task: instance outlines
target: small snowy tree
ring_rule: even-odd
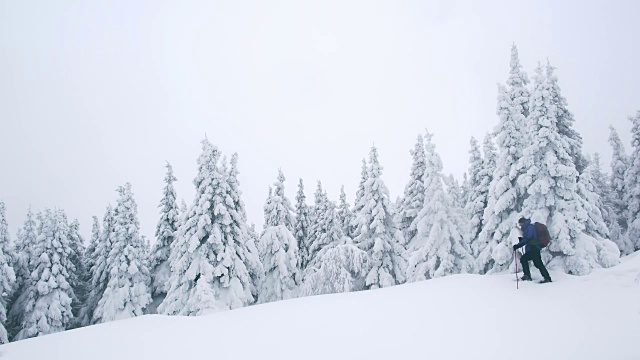
[[[281,170],[275,185],[275,190],[268,199],[265,206],[265,228],[258,245],[261,260],[265,270],[265,277],[259,292],[258,303],[264,303],[292,298],[296,296],[296,280],[299,276],[298,271],[298,253],[297,242],[289,227],[292,210],[284,193],[284,184],[285,178]]]
[[[413,158],[409,182],[406,184],[402,201],[399,211],[399,226],[406,242],[411,242],[417,233],[416,224],[415,220],[419,212],[424,207],[424,199],[425,195],[423,177],[424,176],[426,163],[423,137],[420,134],[417,138],[415,146],[410,152]]]
[[[424,175],[425,203],[417,218],[417,234],[413,242],[407,244],[410,254],[407,270],[407,281],[411,282],[460,273],[470,273],[474,271],[473,259],[470,254],[470,249],[463,236],[464,230],[464,219],[461,212],[457,211],[453,200],[444,190],[441,159],[435,150],[435,146],[431,141],[433,135],[427,132],[425,138],[426,170]]]
[[[22,329],[18,333],[15,338],[18,340],[50,334],[68,329],[73,320],[72,300],[75,296],[68,280],[71,273],[75,270],[70,260],[71,247],[68,235],[69,230],[63,213],[58,210],[53,211],[46,209],[44,217],[42,227],[36,246],[33,250],[32,265],[33,271],[31,275],[32,280],[26,297]]]
[[[166,167],[167,171],[164,180],[165,185],[163,191],[163,196],[158,207],[160,208],[160,218],[157,224],[155,233],[156,241],[153,246],[149,260],[149,267],[151,272],[152,282],[151,290],[153,296],[163,298],[166,294],[168,290],[168,283],[170,272],[168,259],[169,259],[171,245],[175,239],[180,220],[178,206],[176,200],[176,193],[173,183],[178,179],[174,176],[172,166],[167,162]]]
[[[370,261],[367,275],[365,279],[365,289],[373,289],[391,286],[405,282],[406,257],[405,257],[404,240],[395,220],[393,210],[390,203],[388,190],[381,177],[383,169],[379,162],[377,150],[375,146],[371,148],[367,171],[368,177],[363,186],[363,194],[356,208],[360,209],[356,214],[357,236],[353,241],[359,248],[367,253]]]
[[[77,317],[78,326],[87,326],[91,324],[92,313],[95,308],[98,300],[93,301],[92,296],[93,277],[94,269],[96,262],[96,253],[99,243],[101,235],[100,223],[97,217],[93,215],[92,220],[93,220],[91,236],[89,243],[85,250],[83,257],[83,266],[86,272],[86,276],[85,283],[87,287],[84,302]],[[90,304],[94,304],[91,307]]]
[[[107,258],[107,266],[109,273],[107,285],[103,295],[94,313],[94,318],[99,322],[105,322],[124,319],[142,315],[145,308],[151,301],[150,287],[151,278],[145,262],[142,239],[139,234],[139,223],[137,215],[137,205],[134,199],[130,182],[118,188],[119,197],[117,203],[114,220],[112,246]]]
[[[5,327],[7,323],[7,304],[9,295],[12,293],[16,279],[15,273],[12,266],[14,262],[10,245],[10,239],[6,217],[5,203],[0,200],[0,345],[8,343],[8,335]]]
[[[327,216],[330,204],[330,203],[320,181],[319,180],[315,194],[315,201],[312,211],[311,224],[307,243],[308,245],[307,253],[308,253],[306,261],[307,266],[314,261],[319,251],[321,251],[324,246],[328,245],[326,236],[327,230]]]
[[[631,133],[633,150],[629,158],[629,166],[625,174],[624,188],[626,189],[625,194],[625,204],[627,204],[627,220],[628,228],[627,237],[634,240],[635,250],[640,250],[640,110],[638,110],[635,115],[628,118],[632,125]]]
[[[361,173],[361,177],[356,193],[353,210],[352,211],[353,216],[351,224],[351,228],[353,232],[348,236],[354,239],[360,234],[358,233],[359,227],[359,220],[357,215],[362,209],[362,197],[363,199],[365,189],[364,188],[365,184],[368,179],[368,171],[366,159],[363,158],[362,161]]]
[[[304,191],[304,187],[303,180],[300,178],[298,186],[298,191],[296,195],[295,220],[294,233],[298,244],[300,260],[300,266],[301,270],[305,269],[307,265],[308,255],[307,241],[310,231],[310,216],[309,207],[306,203],[306,197]]]
[[[617,219],[622,231],[626,231],[628,227],[627,220],[627,212],[628,204],[626,203],[625,172],[629,166],[629,160],[626,154],[624,146],[615,128],[610,125],[610,135],[608,141],[612,148],[610,185],[612,189],[612,198],[614,209],[618,215]]]

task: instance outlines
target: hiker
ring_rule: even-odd
[[[518,220],[518,225],[522,232],[523,237],[519,237],[519,243],[513,245],[514,252],[521,247],[525,245],[525,254],[520,259],[523,269],[524,276],[520,279],[524,281],[532,281],[529,265],[529,261],[533,260],[534,265],[540,272],[544,279],[540,283],[552,282],[550,276],[545,266],[542,261],[540,252],[542,248],[538,243],[538,235],[534,225],[530,222],[532,221],[523,217]]]

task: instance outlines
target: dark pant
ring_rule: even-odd
[[[532,249],[526,253],[521,257],[520,261],[522,265],[524,275],[531,277],[529,265],[529,261],[533,260],[534,265],[540,272],[544,279],[550,279],[550,276],[547,270],[542,261],[540,252],[536,249]]]

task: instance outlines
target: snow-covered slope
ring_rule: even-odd
[[[617,267],[596,271],[589,276],[578,277],[552,273],[555,282],[549,284],[521,283],[518,291],[513,275],[459,275],[365,292],[308,297],[255,306],[199,317],[170,317],[151,315],[69,331],[0,346],[0,360],[81,360],[132,359],[136,360],[229,359],[454,359],[505,359],[514,360],[537,359],[640,359],[640,277],[640,252],[625,258]]]

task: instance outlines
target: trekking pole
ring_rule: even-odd
[[[517,264],[517,252],[518,251],[514,250],[514,258],[516,270],[515,276],[516,274],[516,279],[517,289],[519,289],[518,269]]]

